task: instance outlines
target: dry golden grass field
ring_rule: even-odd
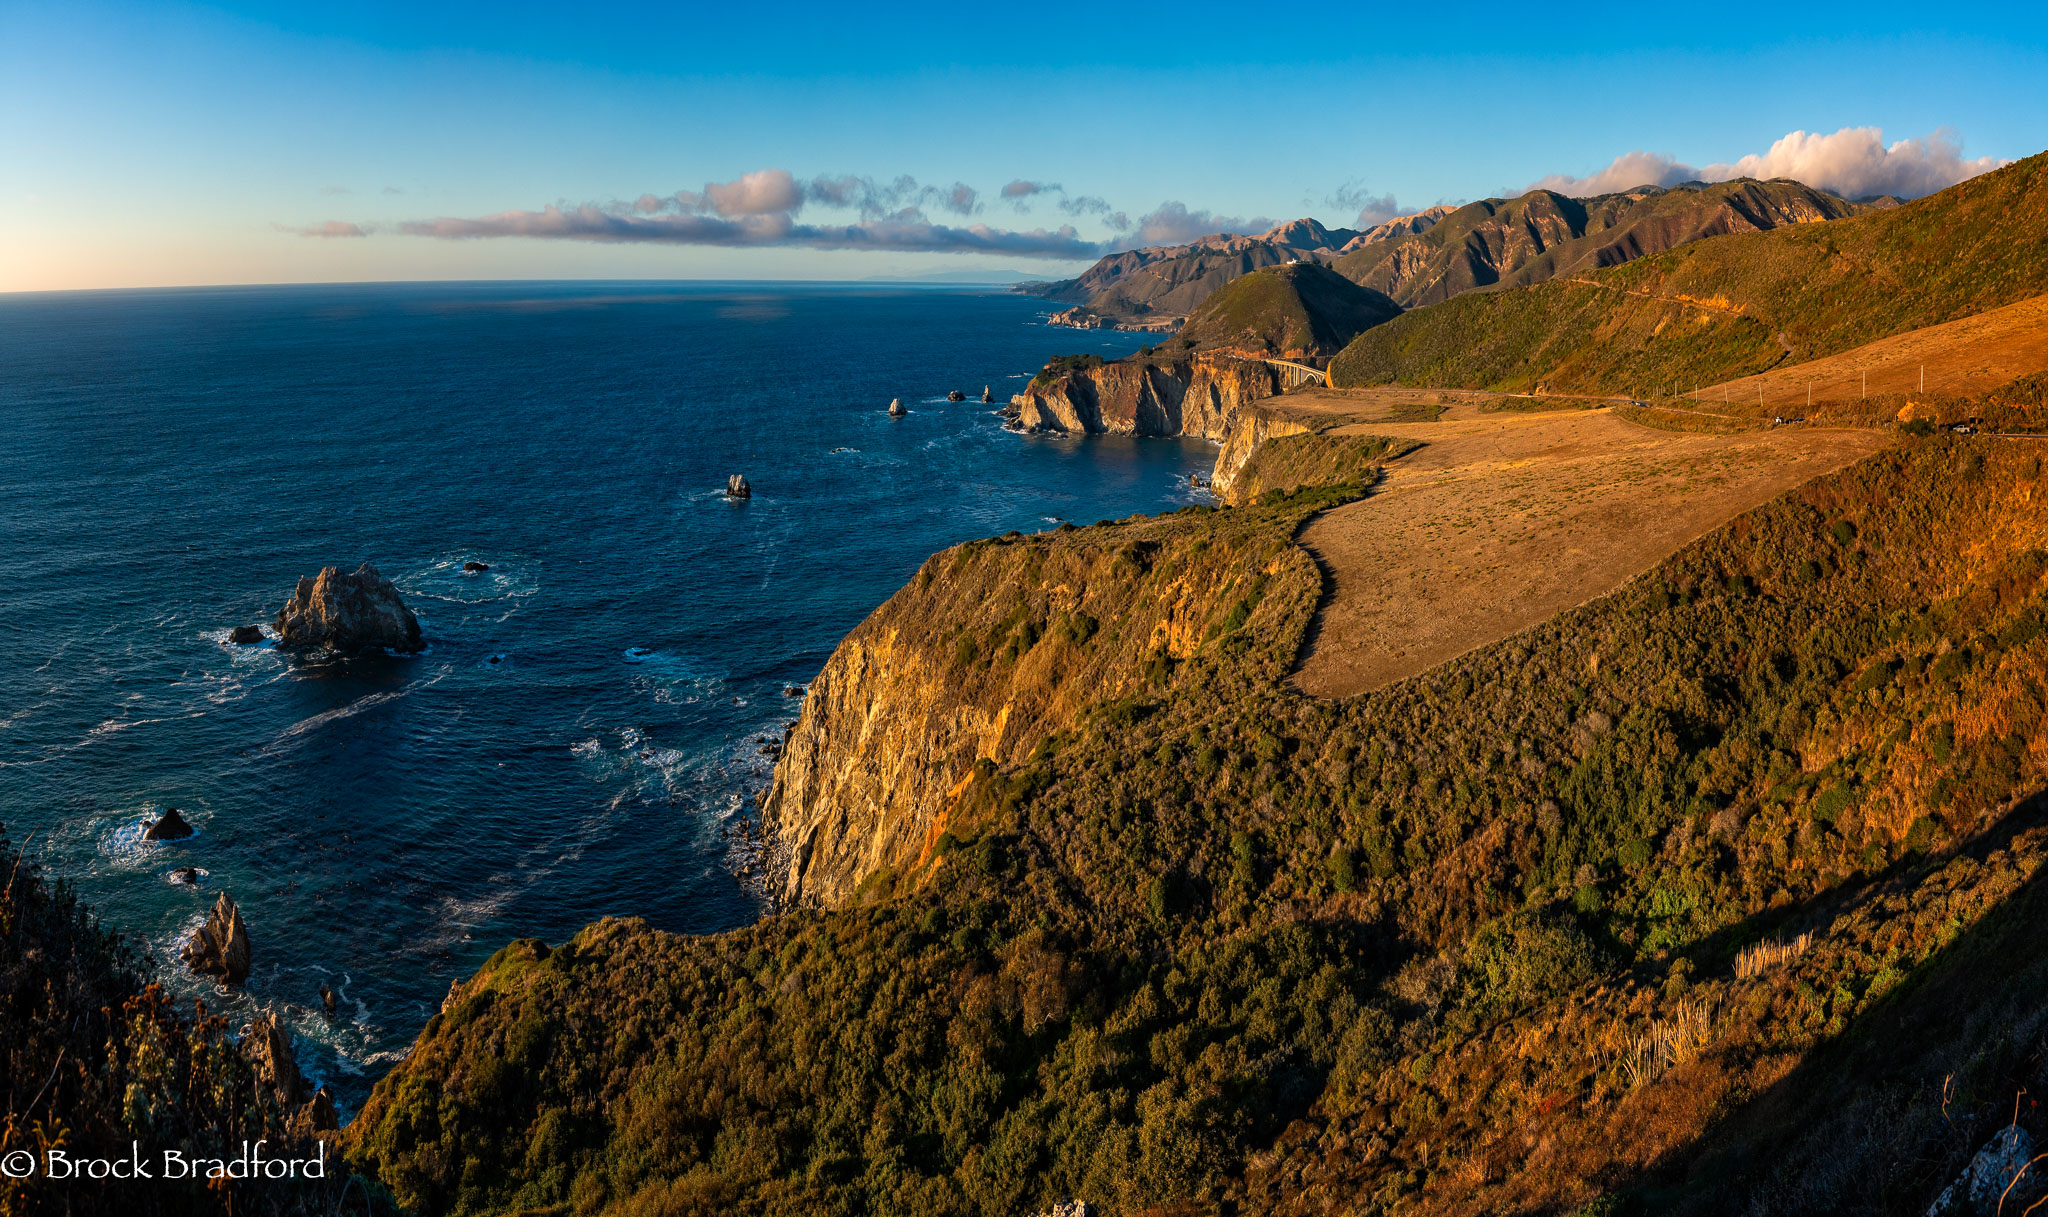
[[[1854,401],[1868,395],[1925,393],[1973,398],[2001,387],[2019,377],[2048,370],[2048,294],[1954,321],[1904,333],[1832,356],[1788,366],[1697,391],[1692,397],[1711,406],[1722,403],[1751,408],[1762,405],[1791,415],[1811,402]]]
[[[1312,695],[1344,698],[1393,683],[1605,594],[1726,521],[1807,480],[1867,456],[1889,441],[1877,430],[1791,427],[1717,434],[1663,430],[1631,423],[1604,406],[1528,411],[1526,401],[1467,392],[1364,389],[1293,393],[1276,405],[1296,419],[1334,421],[1333,432],[1412,437],[1424,446],[1388,465],[1386,479],[1371,496],[1318,516],[1300,538],[1322,566],[1329,587],[1295,683]],[[1383,421],[1433,412],[1442,410],[1434,421]]]

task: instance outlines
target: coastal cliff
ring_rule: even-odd
[[[1228,514],[1192,507],[1175,515],[964,544],[932,557],[913,580],[846,637],[813,684],[763,803],[763,825],[774,844],[770,886],[784,902],[839,907],[855,901],[865,881],[879,886],[876,896],[944,853],[944,835],[969,836],[965,822],[1001,795],[978,780],[1023,761],[1057,732],[1089,731],[1099,709],[1131,694],[1165,688],[1188,659],[1226,642],[1269,597],[1267,587],[1282,566],[1298,565],[1299,613],[1311,606],[1318,586],[1304,554],[1273,533],[1267,510]]]
[[[1140,358],[1093,366],[1043,372],[1012,400],[1005,414],[1023,431],[1151,436],[1181,436],[1224,441],[1237,414],[1248,404],[1279,393],[1287,384],[1281,370],[1268,363],[1222,354],[1201,353],[1174,358]]]
[[[1271,438],[1312,433],[1314,428],[1272,409],[1253,406],[1240,412],[1235,424],[1222,439],[1219,453],[1211,474],[1211,488],[1224,502],[1235,504],[1243,501],[1239,480],[1243,471],[1255,452]]]
[[[1316,607],[1318,572],[1292,540],[1320,494],[952,549],[861,630],[895,629],[888,657],[953,679],[923,694],[938,711],[986,697],[1025,759],[950,772],[952,803],[826,811],[819,832],[901,827],[933,834],[930,860],[827,876],[821,848],[804,877],[860,898],[703,937],[605,920],[559,945],[512,943],[455,992],[349,1126],[349,1160],[426,1217],[514,1211],[806,1215],[904,1195],[903,1213],[999,1217],[1081,1200],[1110,1217],[1187,1210],[1224,1196],[1241,1212],[1305,1213],[1302,1196],[1372,1196],[1394,1215],[1582,1211],[1638,1172],[1671,1171],[1646,1210],[1692,1217],[1738,1211],[1805,1211],[1814,1172],[1853,1173],[1920,1207],[1972,1160],[1988,1130],[2041,1119],[2011,1096],[2048,1084],[2037,1059],[2014,1064],[2010,1029],[2039,1009],[2048,963],[2037,928],[2048,904],[2042,682],[2048,663],[2048,570],[2040,456],[2020,445],[1943,436],[1911,441],[1788,493],[1682,550],[1635,584],[1408,681],[1341,702],[1304,698],[1281,684]],[[854,731],[888,711],[850,684],[807,709],[826,772],[889,759]],[[1271,442],[1252,465],[1306,473],[1356,436]],[[1548,1140],[1527,1170],[1503,1170],[1493,1102]],[[1097,623],[1022,629],[1065,595]],[[1154,594],[1184,606],[1171,621],[1109,615]]]

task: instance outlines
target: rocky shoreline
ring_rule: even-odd
[[[1118,319],[1105,316],[1081,306],[1075,306],[1052,314],[1046,321],[1049,326],[1077,329],[1169,334],[1177,331],[1185,320],[1185,317],[1172,316],[1143,320]]]

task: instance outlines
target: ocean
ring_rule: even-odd
[[[270,1008],[293,1028],[302,1065],[353,1111],[459,978],[518,936],[560,941],[599,916],[638,916],[663,929],[711,933],[757,919],[764,907],[735,872],[735,832],[772,771],[768,754],[837,640],[942,547],[969,538],[1183,507],[1215,450],[1197,441],[1020,437],[978,400],[985,383],[1002,402],[1052,353],[1134,351],[1146,336],[1047,329],[1041,302],[995,291],[840,285],[509,283],[234,288],[0,296],[0,819],[12,841],[148,949],[167,985],[235,1018]],[[425,654],[323,663],[224,642],[232,626],[270,622],[300,576],[369,560],[395,581],[423,621]],[[254,946],[247,986],[218,990],[177,963],[177,948],[223,889],[241,905]],[[143,842],[141,821],[179,807],[199,832],[182,843]],[[725,480],[748,476],[753,499],[727,502]],[[168,879],[187,865],[204,873],[196,888]]]

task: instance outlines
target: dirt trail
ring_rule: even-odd
[[[1386,479],[1371,497],[1325,513],[1303,530],[1302,541],[1320,562],[1329,585],[1295,684],[1312,695],[1338,697],[1366,692],[1423,671],[1606,593],[1729,519],[1811,478],[1871,454],[1889,441],[1883,432],[1796,427],[1731,434],[1680,433],[1638,426],[1607,409],[1481,413],[1474,394],[1456,394],[1436,422],[1406,423],[1362,421],[1386,410],[1388,393],[1367,391],[1307,394],[1289,404],[1306,415],[1350,416],[1331,430],[1410,437],[1426,445],[1389,466]]]

